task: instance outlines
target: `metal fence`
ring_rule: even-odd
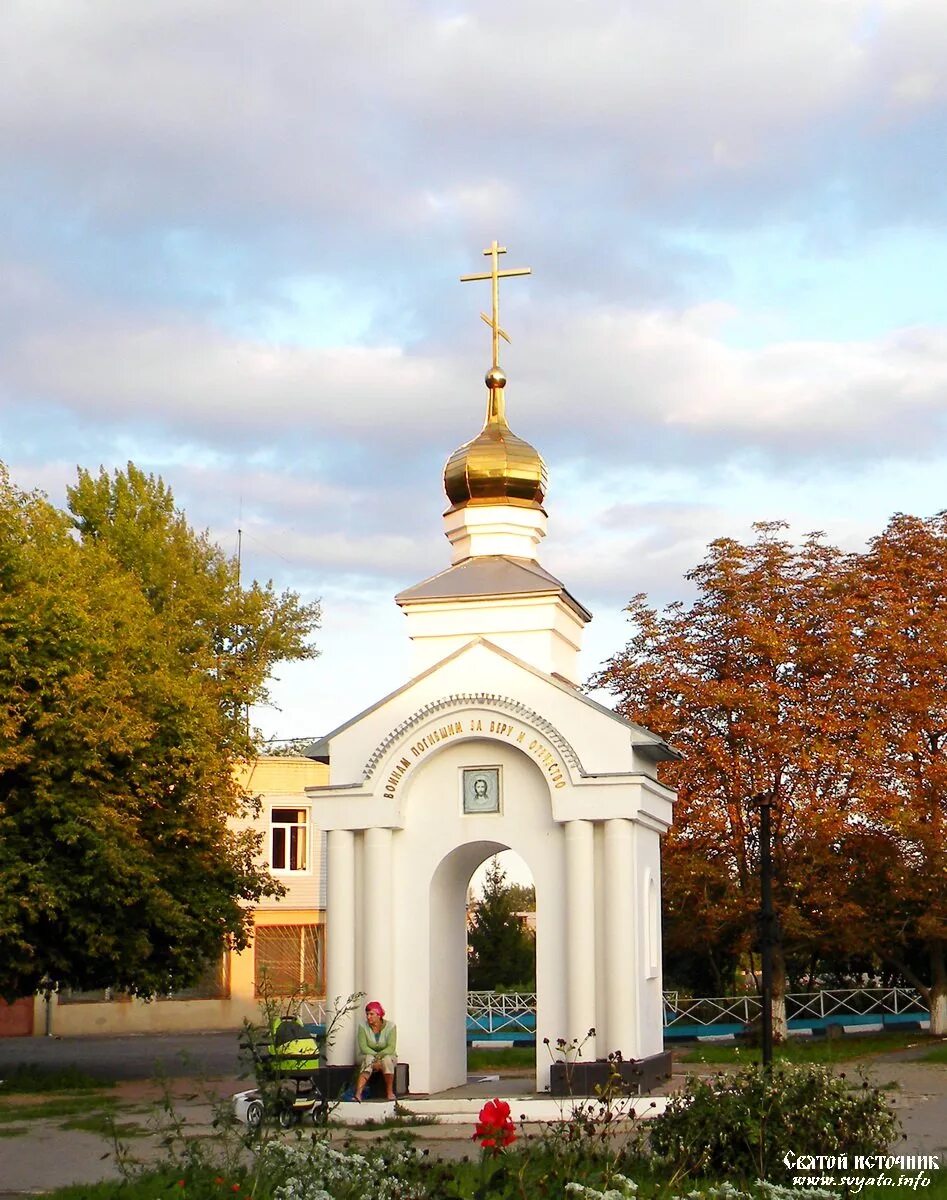
[[[508,1037],[535,1037],[536,1011],[537,998],[535,993],[500,994],[480,991],[467,993],[467,1037],[472,1040]]]
[[[917,990],[902,988],[853,988],[787,994],[787,1017],[791,1029],[822,1029],[832,1025],[852,1026],[874,1024],[886,1026],[925,1021],[930,1014]],[[758,995],[700,998],[682,997],[678,991],[664,992],[665,1036],[687,1038],[740,1033],[760,1021],[761,1001]],[[530,1041],[536,1038],[536,992],[504,994],[477,991],[467,993],[466,1028],[468,1040]],[[325,1021],[325,1001],[309,1001],[302,1005],[301,1020],[322,1028]]]
[[[786,998],[787,1018],[792,1029],[822,1029],[832,1025],[895,1025],[926,1020],[930,1014],[917,990],[890,987],[823,990],[803,993],[789,993]],[[668,991],[664,993],[665,1034],[670,1037],[696,1037],[739,1033],[758,1022],[761,1015],[761,1001],[758,995],[686,998],[677,991]],[[489,992],[467,992],[467,1034],[469,1039],[511,1037],[515,1040],[536,1036],[536,993],[500,994]]]
[[[869,1023],[872,1018],[883,1024],[885,1017],[926,1018],[928,1014],[925,1004],[916,989],[893,988],[862,988],[825,990],[803,993],[788,993],[786,997],[787,1019],[791,1025],[819,1027],[826,1024]],[[677,1026],[696,1026],[704,1028],[733,1025],[750,1026],[761,1018],[761,999],[756,995],[704,998],[683,998],[676,992],[665,993],[665,1029],[672,1032]]]

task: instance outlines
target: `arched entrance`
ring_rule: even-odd
[[[405,948],[405,962],[413,962],[404,991],[399,990],[399,1028],[408,1036],[410,1025],[421,1017],[411,1039],[423,1042],[428,1091],[441,1091],[466,1083],[466,1035],[463,1018],[466,1008],[467,974],[466,904],[470,877],[483,862],[503,850],[512,849],[528,864],[536,890],[537,918],[536,971],[538,1022],[547,1021],[549,1030],[537,1036],[565,1036],[563,957],[555,942],[564,935],[565,906],[562,894],[563,850],[561,831],[553,816],[549,785],[534,760],[517,748],[484,738],[471,738],[449,745],[427,759],[412,777],[406,795],[404,828],[396,838],[405,861],[412,864],[405,881],[415,904],[396,935],[396,943]],[[499,784],[497,812],[464,811],[464,777],[495,768]],[[548,1079],[548,1064],[541,1063],[536,1082],[542,1088]],[[406,1027],[401,995],[411,996]],[[427,915],[427,933],[421,962],[421,934]],[[418,986],[426,977],[427,987]]]
[[[466,1079],[467,1050],[465,1025],[463,1017],[466,1007],[467,973],[466,902],[469,882],[473,873],[488,858],[508,847],[498,842],[476,841],[456,848],[445,856],[435,870],[430,885],[431,924],[430,929],[431,993],[429,1044],[432,1081]],[[457,1084],[432,1082],[431,1091]]]

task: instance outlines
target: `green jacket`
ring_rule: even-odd
[[[389,1057],[396,1057],[397,1051],[397,1029],[395,1023],[388,1021],[384,1021],[378,1035],[374,1034],[367,1022],[360,1022],[357,1031],[357,1043],[360,1057],[365,1057],[371,1055],[376,1058]]]

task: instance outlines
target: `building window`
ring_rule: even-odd
[[[155,997],[160,1000],[204,1000],[228,998],[230,994],[229,954],[222,954],[207,964],[198,980],[190,988],[184,988]]]
[[[660,919],[658,899],[658,892],[656,881],[649,870],[646,879],[646,944],[647,978],[655,978],[659,975],[660,942]]]
[[[254,942],[254,976],[257,997],[263,994],[279,996],[324,996],[324,965],[325,926],[312,924],[288,926],[260,926],[256,928]]]
[[[270,867],[275,872],[305,872],[308,868],[308,813],[306,809],[290,808],[274,808],[271,812],[271,844]]]
[[[58,1001],[59,1005],[72,1004],[110,1002],[129,998],[122,993],[117,992],[112,988],[84,991],[65,987],[58,990]]]

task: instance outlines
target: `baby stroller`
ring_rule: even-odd
[[[252,1039],[241,1044],[251,1052],[263,1087],[234,1095],[234,1104],[238,1117],[252,1128],[258,1128],[271,1107],[281,1127],[288,1128],[307,1117],[316,1123],[324,1116],[326,1102],[317,1082],[320,1065],[319,1051],[315,1037],[294,1017],[283,1017],[274,1021],[265,1040]]]

